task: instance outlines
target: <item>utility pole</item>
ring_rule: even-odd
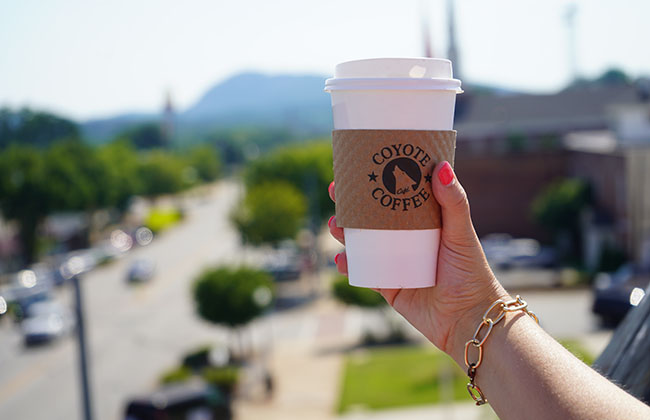
[[[568,32],[569,41],[568,44],[570,83],[571,84],[577,81],[579,77],[577,65],[577,47],[576,42],[575,19],[577,11],[577,7],[575,3],[571,3],[568,7],[565,15]]]
[[[84,317],[80,282],[80,278],[78,274],[74,274],[71,278],[74,290],[75,304],[76,326],[80,366],[80,375],[82,391],[84,420],[92,420],[91,393],[89,379],[87,354],[84,321]]]
[[[447,9],[448,17],[447,21],[448,27],[448,49],[447,58],[452,61],[453,69],[453,76],[458,79],[462,79],[460,60],[457,42],[455,15],[455,11],[454,0],[447,0]]]
[[[424,50],[423,51],[424,57],[433,58],[434,54],[431,39],[429,19],[429,15],[428,0],[421,0],[420,3],[421,27],[422,31],[423,41]]]

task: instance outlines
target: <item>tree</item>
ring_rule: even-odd
[[[618,68],[610,68],[604,72],[601,76],[596,79],[596,83],[607,85],[625,85],[630,83],[631,81],[630,77],[622,70]]]
[[[141,194],[147,196],[154,196],[164,194],[176,193],[192,185],[195,180],[190,173],[186,171],[187,166],[180,158],[162,150],[151,150],[141,157],[141,161],[138,170],[138,174],[141,184]]]
[[[0,207],[4,218],[17,221],[19,228],[19,235],[21,240],[23,263],[28,264],[34,261],[36,253],[36,235],[38,227],[49,211],[49,203],[45,184],[46,174],[45,160],[39,151],[29,146],[11,145],[0,154]]]
[[[80,140],[71,139],[57,142],[50,147],[45,153],[46,165],[46,176],[45,183],[51,210],[56,211],[91,211],[113,204],[109,169],[98,157],[97,152]]]
[[[129,199],[143,190],[142,182],[139,177],[139,163],[137,153],[129,141],[121,140],[109,143],[100,147],[97,151],[98,158],[102,165],[106,168],[108,177],[107,182],[108,201],[122,211],[126,209]]]
[[[310,214],[313,221],[324,221],[334,212],[334,206],[328,195],[327,189],[333,178],[331,144],[327,141],[289,146],[279,150],[250,164],[245,173],[245,184],[250,188],[271,181],[283,181],[292,185],[307,197],[310,207]]]
[[[362,345],[376,345],[397,344],[406,342],[407,338],[402,329],[400,323],[390,318],[393,313],[382,295],[372,289],[359,287],[351,286],[347,277],[342,275],[337,275],[332,284],[332,291],[335,298],[341,302],[347,305],[368,309],[380,314],[385,324],[388,328],[387,334],[376,335],[377,331],[369,327],[364,333],[362,339]]]
[[[168,146],[168,142],[165,138],[158,124],[156,123],[145,123],[129,129],[121,133],[116,137],[119,139],[129,139],[137,149],[146,149],[159,148]]]
[[[303,223],[307,207],[306,199],[299,190],[286,182],[267,182],[253,187],[247,191],[246,195],[242,202],[232,215],[232,219],[244,240],[256,245],[266,243],[276,244],[285,239],[294,239]]]
[[[591,189],[587,183],[579,179],[565,179],[551,184],[538,195],[533,202],[532,207],[533,216],[538,223],[552,231],[556,231],[564,229],[571,230],[578,227],[579,217],[581,210],[591,203]]]
[[[221,172],[221,160],[219,154],[215,148],[209,145],[198,145],[189,150],[187,157],[188,164],[196,170],[197,175],[201,181],[210,182],[218,178]]]
[[[567,237],[568,243],[566,253],[575,256],[580,255],[580,215],[583,209],[592,203],[592,195],[590,186],[585,181],[578,179],[564,179],[551,184],[536,197],[532,204],[532,214],[536,221],[555,235],[559,245],[561,236]]]
[[[384,306],[386,303],[385,299],[378,293],[370,289],[366,288],[351,286],[347,277],[346,276],[338,275],[332,284],[334,297],[344,304],[369,308],[375,308]]]
[[[43,148],[47,147],[56,140],[63,138],[78,138],[79,134],[79,129],[75,123],[67,119],[49,113],[34,111],[26,108],[19,111],[13,111],[7,108],[2,108],[0,111],[0,148],[4,148],[11,143],[15,143],[23,145],[31,145],[35,147]]]
[[[273,295],[273,285],[270,275],[263,271],[244,266],[236,268],[232,267],[219,267],[205,271],[195,280],[193,288],[193,295],[197,312],[201,318],[212,323],[225,326],[240,332],[242,327],[260,315],[271,306]]]

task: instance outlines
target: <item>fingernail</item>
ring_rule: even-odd
[[[333,219],[334,221],[335,215],[334,215],[330,217],[327,223],[329,228],[330,226],[331,228],[331,226]]]
[[[328,192],[330,192],[331,194],[333,187],[334,189],[334,181],[333,181],[329,184],[328,188]]]
[[[445,161],[442,166],[438,173],[438,177],[441,183],[445,186],[447,186],[452,183],[452,182],[454,178],[454,174],[452,169],[449,163]]]
[[[336,255],[334,259],[335,264],[338,265],[338,260],[341,254],[340,253]]]

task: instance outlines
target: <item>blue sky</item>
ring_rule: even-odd
[[[213,84],[240,71],[255,70],[267,73],[292,73],[331,74],[336,63],[351,59],[387,56],[420,56],[423,50],[420,13],[423,9],[431,21],[431,38],[435,54],[446,57],[446,0],[332,0],[325,2],[302,0],[247,1],[97,0],[0,0],[0,104],[15,107],[27,105],[57,112],[79,119],[105,116],[127,111],[154,111],[161,107],[166,91],[170,90],[178,109],[186,108]],[[620,67],[634,76],[650,74],[650,55],[646,52],[650,37],[650,2],[639,0],[544,0],[455,0],[463,79],[532,91],[552,91],[564,85],[570,78],[567,27],[565,21],[567,6],[575,3],[578,11],[575,20],[578,68],[583,76],[593,76],[612,66]]]

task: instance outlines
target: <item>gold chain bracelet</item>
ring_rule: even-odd
[[[514,300],[506,301],[500,299],[494,302],[487,310],[483,316],[482,321],[479,325],[472,339],[466,342],[464,354],[464,361],[468,369],[467,374],[471,381],[467,385],[467,390],[478,407],[488,402],[480,388],[475,383],[476,370],[481,364],[483,360],[483,345],[490,334],[494,326],[504,318],[507,312],[513,312],[521,310],[531,317],[539,324],[539,321],[536,315],[527,308],[528,304],[518,294]],[[475,362],[469,362],[469,353],[470,345],[478,349],[478,356]],[[494,319],[488,317],[491,311],[497,307],[499,311]],[[483,328],[486,328],[485,334],[481,339],[479,336]]]

